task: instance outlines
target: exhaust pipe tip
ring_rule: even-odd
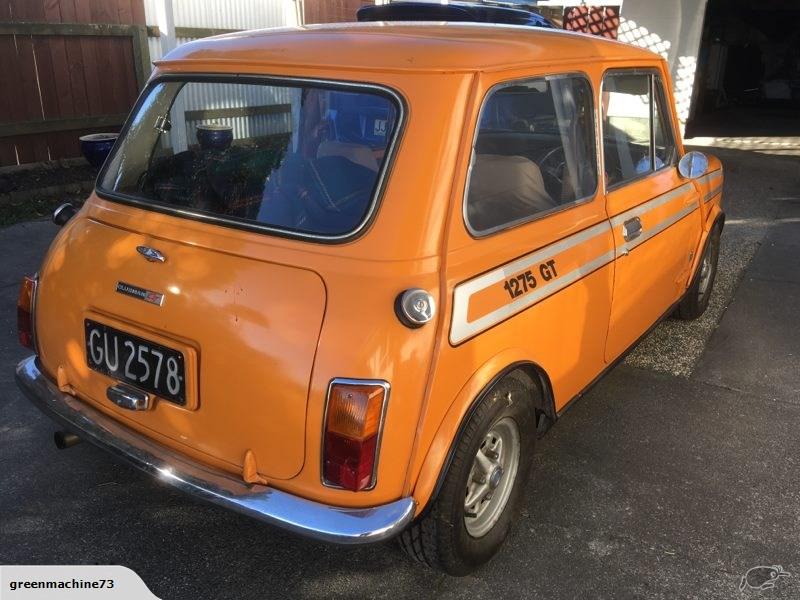
[[[76,445],[82,441],[77,435],[66,431],[56,431],[54,434],[54,442],[57,448],[63,450]]]

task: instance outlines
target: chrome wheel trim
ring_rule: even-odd
[[[464,505],[465,513],[464,520],[467,531],[472,537],[478,538],[487,534],[499,519],[507,505],[516,477],[520,459],[520,433],[516,423],[511,417],[504,417],[495,423],[484,437],[473,461],[466,487]]]

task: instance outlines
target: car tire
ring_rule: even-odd
[[[485,393],[471,412],[455,447],[451,461],[438,494],[424,513],[399,538],[402,548],[417,561],[455,576],[466,575],[492,558],[506,539],[517,514],[531,468],[536,437],[536,397],[538,390],[525,376],[513,374],[504,377]]]
[[[680,302],[675,312],[675,316],[682,320],[691,320],[699,318],[707,309],[713,288],[718,266],[721,233],[719,227],[715,227],[712,231],[706,245],[695,277],[683,298]]]

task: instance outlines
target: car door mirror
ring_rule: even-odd
[[[695,151],[691,151],[684,155],[679,162],[678,169],[681,176],[687,179],[694,179],[703,175],[708,170],[708,159],[706,155],[701,152]]]

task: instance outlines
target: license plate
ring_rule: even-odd
[[[178,351],[91,320],[85,319],[86,358],[88,366],[94,370],[154,394],[169,401],[182,405],[186,403],[185,359],[182,353]]]

